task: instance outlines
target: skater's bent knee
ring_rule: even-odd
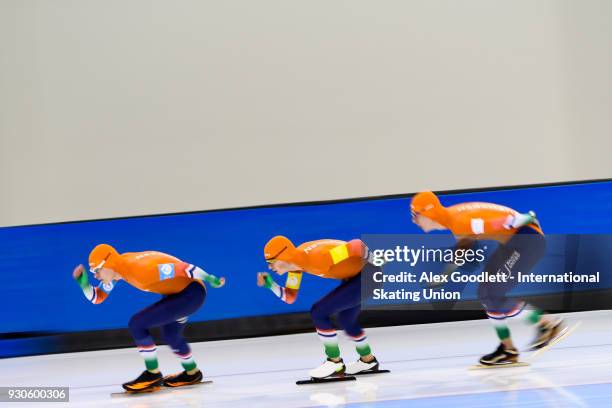
[[[321,303],[317,302],[311,307],[310,312],[312,318],[315,322],[319,320],[328,320],[329,318],[329,314],[326,309],[325,309]]]
[[[175,331],[167,330],[166,330],[162,328],[161,333],[161,335],[166,344],[173,346],[180,344],[184,342],[184,340],[181,334]]]
[[[350,336],[356,336],[362,333],[363,331],[357,319],[353,319],[343,318],[338,315],[337,321],[341,328]]]
[[[146,337],[148,335],[147,328],[145,327],[139,314],[136,314],[131,317],[128,323],[129,330],[133,337],[138,338]]]

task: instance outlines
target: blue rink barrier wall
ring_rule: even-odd
[[[274,235],[285,235],[297,243],[321,238],[352,239],[368,234],[420,234],[420,230],[411,222],[409,205],[411,195],[354,199],[342,201],[285,205],[128,218],[0,228],[0,333],[0,356],[42,353],[66,349],[60,346],[63,341],[51,336],[56,335],[95,333],[97,338],[104,338],[115,330],[123,330],[134,313],[159,299],[159,295],[144,293],[120,281],[103,305],[91,305],[70,276],[78,263],[86,264],[89,251],[98,243],[109,243],[122,252],[157,250],[171,254],[227,279],[226,287],[219,289],[209,289],[205,306],[189,318],[190,322],[206,324],[207,328],[226,327],[226,337],[249,335],[240,330],[241,325],[258,320],[260,327],[272,327],[262,334],[283,332],[282,324],[292,330],[303,330],[308,323],[307,313],[314,302],[336,286],[338,282],[305,275],[297,302],[289,306],[265,290],[256,286],[256,272],[267,270],[263,257],[263,245]],[[550,185],[500,188],[485,190],[441,193],[442,204],[449,205],[466,201],[489,201],[509,206],[523,212],[535,210],[545,232],[549,234],[608,234],[612,232],[612,180]],[[79,349],[77,344],[67,349]]]

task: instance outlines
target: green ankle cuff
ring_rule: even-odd
[[[535,324],[539,323],[543,314],[543,312],[539,310],[533,310],[527,317],[527,322],[531,324]]]
[[[500,340],[503,340],[501,341],[508,339],[510,336],[510,331],[508,327],[506,326],[495,326],[496,332]]]

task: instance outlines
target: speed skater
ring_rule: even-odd
[[[428,190],[414,195],[411,204],[412,221],[427,233],[433,230],[450,230],[457,240],[457,247],[464,249],[471,247],[478,240],[495,240],[501,243],[488,260],[485,270],[494,272],[500,270],[507,271],[509,277],[519,272],[528,273],[546,253],[546,242],[540,224],[533,212],[523,214],[504,206],[491,203],[474,202],[462,203],[447,207],[442,206],[437,196]],[[504,283],[481,283],[478,289],[478,296],[494,326],[501,343],[495,351],[480,358],[480,363],[484,365],[496,365],[511,364],[518,361],[519,353],[513,342],[506,322],[508,318],[517,316],[525,309],[529,311],[526,321],[537,327],[537,336],[529,346],[533,350],[545,347],[558,337],[565,330],[563,321],[550,315],[521,301],[509,298],[507,294],[517,283],[517,279],[509,279]],[[452,263],[446,271],[452,272]]]
[[[283,236],[275,236],[265,245],[264,254],[269,269],[280,275],[287,274],[286,283],[284,287],[277,284],[267,272],[258,272],[258,285],[269,289],[284,302],[291,304],[296,300],[302,277],[302,272],[325,278],[341,280],[340,285],[313,305],[310,312],[318,335],[324,346],[327,359],[322,365],[309,371],[309,375],[316,380],[342,374],[355,374],[378,371],[379,364],[372,353],[364,331],[358,321],[361,308],[361,272],[366,268],[374,268],[368,261],[368,248],[361,240],[355,239],[348,242],[331,239],[323,239],[306,242],[296,247],[289,239]],[[341,357],[336,330],[330,319],[335,314],[337,322],[352,340],[360,357],[356,362],[345,365]]]
[[[111,245],[99,244],[89,253],[89,270],[100,283],[95,287],[90,285],[88,275],[83,265],[78,265],[73,272],[73,277],[79,285],[87,299],[94,304],[99,304],[106,300],[110,292],[114,289],[116,281],[122,280],[143,291],[163,295],[162,299],[132,316],[128,326],[139,352],[144,359],[146,370],[136,379],[123,384],[124,389],[131,392],[141,392],[165,386],[174,387],[199,383],[202,379],[202,374],[193,358],[190,347],[182,335],[188,316],[194,313],[203,305],[206,295],[205,282],[216,288],[223,286],[226,280],[209,274],[197,266],[184,262],[173,256],[155,251],[136,252],[119,254]],[[180,360],[184,371],[164,378],[159,369],[155,345],[149,330],[154,327],[160,327],[163,338]]]

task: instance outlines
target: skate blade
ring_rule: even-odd
[[[486,365],[480,364],[474,365],[469,367],[468,370],[494,369],[500,368],[521,367],[526,367],[530,365],[529,363],[525,362],[517,362],[515,363],[502,364],[490,365]]]
[[[535,359],[538,356],[544,352],[549,350],[553,346],[559,342],[564,339],[576,330],[581,324],[581,322],[574,323],[574,325],[565,327],[554,339],[550,341],[548,345],[534,351],[529,358],[531,360]]]
[[[162,388],[162,386],[155,386],[157,387],[152,387],[141,390],[124,390],[123,392],[113,393],[112,392],[111,397],[128,396],[144,395],[149,394],[160,391]]]
[[[390,370],[382,370],[378,369],[380,370],[371,370],[363,371],[358,373],[350,374],[352,376],[371,375],[376,374],[390,373]]]
[[[206,384],[209,384],[213,382],[212,380],[208,380],[204,381],[201,381],[197,383],[181,385],[177,386],[168,386],[164,385],[163,389],[179,389],[190,388]]]
[[[158,392],[162,393],[177,389],[183,389],[196,387],[201,385],[208,384],[212,383],[213,381],[208,380],[193,384],[177,387],[168,387],[164,386],[154,387],[141,391],[126,391],[114,393],[111,393],[111,397],[114,398],[142,396],[153,393]]]
[[[308,380],[304,380],[296,381],[296,385],[317,384],[334,382],[347,381],[353,381],[357,379],[351,375],[342,375],[340,376],[335,376],[323,378],[312,378]]]

